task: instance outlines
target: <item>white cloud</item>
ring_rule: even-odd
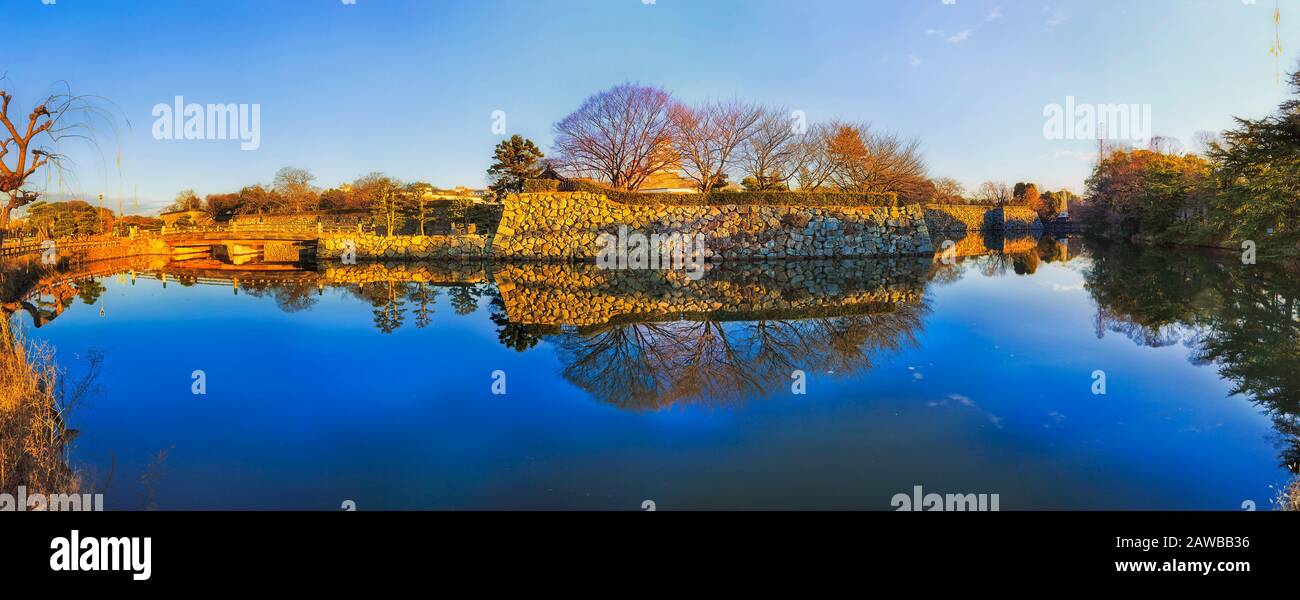
[[[949,37],[945,40],[950,44],[961,43],[968,40],[975,31],[972,29],[966,29]]]
[[[1049,26],[1054,27],[1066,21],[1068,17],[1064,13],[1062,9],[1049,6],[1044,6],[1043,11],[1050,14],[1046,23]]]

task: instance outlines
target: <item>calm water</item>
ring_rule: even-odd
[[[928,492],[998,493],[1002,509],[1238,509],[1249,499],[1265,510],[1297,461],[1296,391],[1300,386],[1295,277],[1193,254],[1119,247],[1088,249],[1079,241],[967,241],[955,267],[931,259],[759,265],[710,271],[700,283],[661,273],[616,273],[586,267],[389,265],[321,268],[320,272],[241,276],[154,265],[115,266],[121,273],[79,283],[65,310],[31,334],[53,345],[72,376],[85,371],[88,357],[102,355],[101,391],[71,419],[81,432],[73,458],[107,484],[106,505],[120,509],[337,509],[348,499],[360,508],[578,508],[638,510],[648,498],[662,510],[689,508],[836,508],[889,510],[891,497],[920,485]],[[193,371],[206,373],[206,395],[192,394]],[[806,394],[792,393],[794,370],[806,372]],[[506,394],[493,394],[494,371],[505,374]],[[1096,370],[1105,372],[1106,394],[1093,394]],[[58,303],[45,295],[47,318]],[[30,313],[13,317],[31,327]]]

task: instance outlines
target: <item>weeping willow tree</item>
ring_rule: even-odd
[[[14,95],[2,86],[7,81],[0,76],[0,202],[0,245],[3,245],[13,212],[37,200],[41,193],[30,188],[30,183],[38,178],[38,173],[48,176],[51,170],[63,174],[64,156],[56,151],[60,146],[73,141],[87,142],[98,149],[98,140],[106,134],[116,137],[117,125],[111,113],[99,106],[104,101],[99,97],[72,95],[63,84],[62,90],[48,95],[27,113],[25,121],[14,112]]]

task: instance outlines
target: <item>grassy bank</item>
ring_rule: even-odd
[[[85,393],[85,385],[79,386],[70,392],[61,387],[52,352],[47,347],[31,344],[12,326],[6,317],[0,320],[0,491],[14,494],[19,486],[26,486],[28,494],[81,493],[86,486],[79,474],[69,466],[67,452],[70,443],[76,432],[66,428],[65,417],[70,406]]]

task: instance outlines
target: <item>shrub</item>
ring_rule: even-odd
[[[478,233],[485,234],[496,230],[501,218],[502,212],[502,207],[498,204],[485,204],[481,205],[471,205],[466,212],[466,220],[475,225]]]
[[[552,179],[528,179],[523,182],[523,193],[541,193],[558,191],[559,187],[560,181]]]

